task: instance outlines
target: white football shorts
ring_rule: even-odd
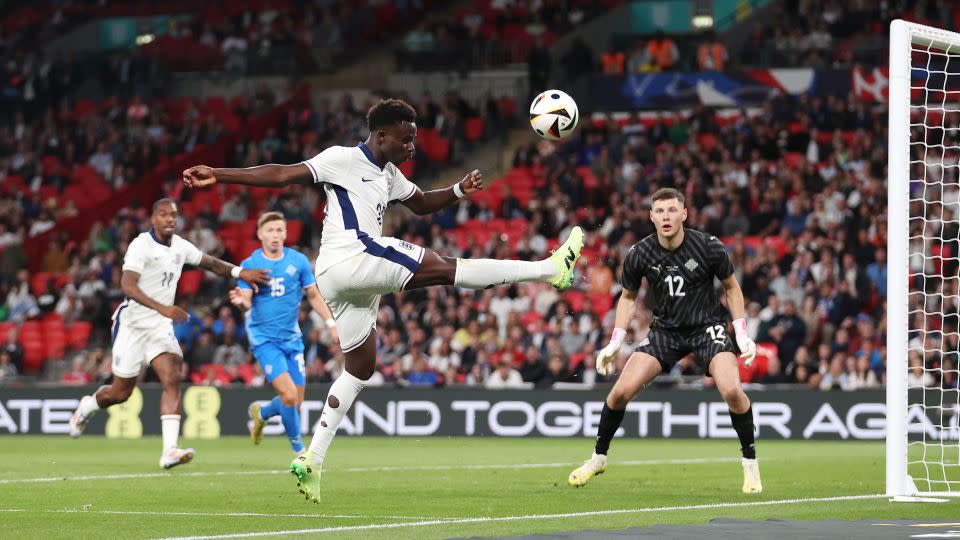
[[[183,354],[180,346],[174,334],[172,324],[162,324],[156,327],[146,329],[127,326],[120,321],[115,320],[113,326],[112,371],[115,376],[123,378],[133,378],[138,376],[144,366],[163,353],[172,353],[182,358]]]
[[[316,276],[318,289],[333,313],[339,335],[342,351],[348,352],[360,346],[375,328],[381,295],[401,291],[419,269],[425,252],[424,248],[391,237],[361,237],[365,251],[335,264]],[[318,259],[324,257],[322,247]]]

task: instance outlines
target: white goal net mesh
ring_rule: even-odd
[[[960,306],[960,183],[960,41],[950,44],[921,37],[911,39],[910,82],[910,173],[908,262],[909,268],[909,287],[907,353],[907,472],[920,492],[960,492],[960,432],[957,421],[960,414],[960,390],[957,386],[960,375],[960,326],[957,319]],[[898,258],[891,258],[891,271],[895,271]],[[891,200],[891,206],[904,203]]]

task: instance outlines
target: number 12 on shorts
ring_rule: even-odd
[[[705,331],[710,335],[713,341],[721,344],[725,343],[726,338],[724,332],[724,325],[715,325],[713,326],[708,326]]]

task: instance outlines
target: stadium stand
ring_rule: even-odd
[[[479,292],[433,289],[387,296],[381,309],[378,372],[371,384],[485,384],[494,371],[516,369],[527,382],[543,388],[557,382],[603,382],[593,370],[594,353],[609,333],[622,259],[629,246],[652,231],[644,198],[660,186],[682,189],[690,199],[688,224],[721,237],[727,245],[748,301],[748,328],[760,347],[759,361],[741,373],[745,382],[797,384],[820,389],[855,389],[883,385],[885,374],[886,207],[884,181],[883,107],[852,94],[821,99],[780,94],[750,109],[714,110],[700,107],[656,113],[596,114],[564,145],[539,142],[516,148],[511,169],[482,193],[429,219],[389,212],[384,232],[458,257],[543,258],[572,225],[581,225],[589,234],[574,289],[561,294],[537,283]],[[238,261],[258,246],[253,234],[257,214],[278,209],[291,221],[289,241],[311,256],[319,242],[324,202],[313,189],[293,187],[282,192],[225,188],[187,194],[170,178],[180,164],[206,160],[240,166],[302,160],[333,144],[354,144],[363,137],[362,106],[348,99],[295,100],[278,106],[262,96],[233,103],[221,99],[75,102],[67,111],[43,110],[41,123],[54,131],[92,123],[115,139],[129,138],[136,129],[163,131],[163,143],[147,138],[139,153],[82,137],[49,155],[47,133],[13,117],[0,126],[0,144],[12,150],[0,156],[0,245],[3,249],[0,279],[0,370],[36,374],[52,380],[102,380],[109,372],[109,312],[121,299],[118,268],[127,242],[147,225],[143,202],[160,193],[182,200],[182,234],[210,252]],[[813,1],[785,7],[776,26],[755,31],[747,46],[731,55],[731,63],[750,66],[847,65],[871,48],[877,29],[894,16],[954,21],[960,9],[933,12],[832,8],[833,4]],[[481,36],[477,47],[512,44],[508,54],[473,53],[474,68],[525,60],[538,38],[545,45],[604,9],[597,3],[585,3],[565,21],[557,13],[505,11],[480,1],[449,19],[428,19],[406,36],[398,62],[420,69],[454,69],[447,60],[426,58],[451,36]],[[192,319],[176,327],[195,384],[263,384],[263,378],[246,350],[241,315],[225,302],[226,282],[193,270],[180,281],[181,303]],[[446,96],[403,96],[416,105],[422,122],[417,160],[404,168],[411,177],[433,164],[465,161],[464,147],[505,130],[518,105],[493,97],[471,104],[454,93]],[[322,322],[304,308],[301,313],[309,381],[329,381],[343,369],[343,357]],[[699,37],[685,43],[674,62],[648,50],[650,35],[624,48],[623,71],[631,74],[659,57],[658,70],[695,66]],[[927,383],[955,387],[953,344],[944,343],[944,354],[910,358],[915,364],[943,366],[943,379]],[[190,30],[222,53],[231,35],[225,21]],[[603,67],[600,54],[588,49],[568,57],[570,72]],[[109,192],[119,186],[144,175],[156,182],[154,191]],[[670,375],[679,381],[700,375],[694,363],[684,361]],[[649,326],[650,312],[644,310],[627,340],[639,339]],[[70,220],[84,221],[66,235],[58,229]],[[202,145],[217,145],[216,153],[197,154]],[[73,202],[73,207],[45,204],[50,199]],[[286,32],[281,14],[271,29]],[[647,53],[647,63],[630,57]]]

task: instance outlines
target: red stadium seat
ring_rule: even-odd
[[[43,341],[39,339],[22,343],[24,351],[23,369],[25,373],[33,374],[39,371],[46,357],[47,352]]]
[[[424,153],[429,161],[437,163],[445,163],[449,158],[451,146],[450,140],[439,136],[435,136],[430,143],[422,147]]]
[[[478,118],[466,118],[464,126],[466,139],[472,141],[480,140],[483,136],[485,128],[484,119],[476,117]]]
[[[204,271],[200,270],[191,270],[182,272],[178,285],[178,293],[187,296],[195,296],[199,291],[204,275]]]
[[[67,330],[68,342],[69,346],[74,349],[83,349],[87,347],[90,336],[92,332],[92,323],[88,321],[74,321]]]
[[[8,337],[9,333],[16,328],[16,323],[12,322],[0,322],[0,343],[5,343]]]
[[[286,224],[287,228],[287,235],[285,245],[298,245],[299,243],[303,227],[303,223],[298,220],[288,220]]]
[[[62,333],[50,333],[45,335],[46,357],[48,359],[61,359],[65,356],[65,352],[67,347],[67,342],[66,335]]]
[[[413,160],[409,160],[402,163],[398,168],[403,174],[406,178],[410,179],[414,176],[415,170],[415,163]]]

